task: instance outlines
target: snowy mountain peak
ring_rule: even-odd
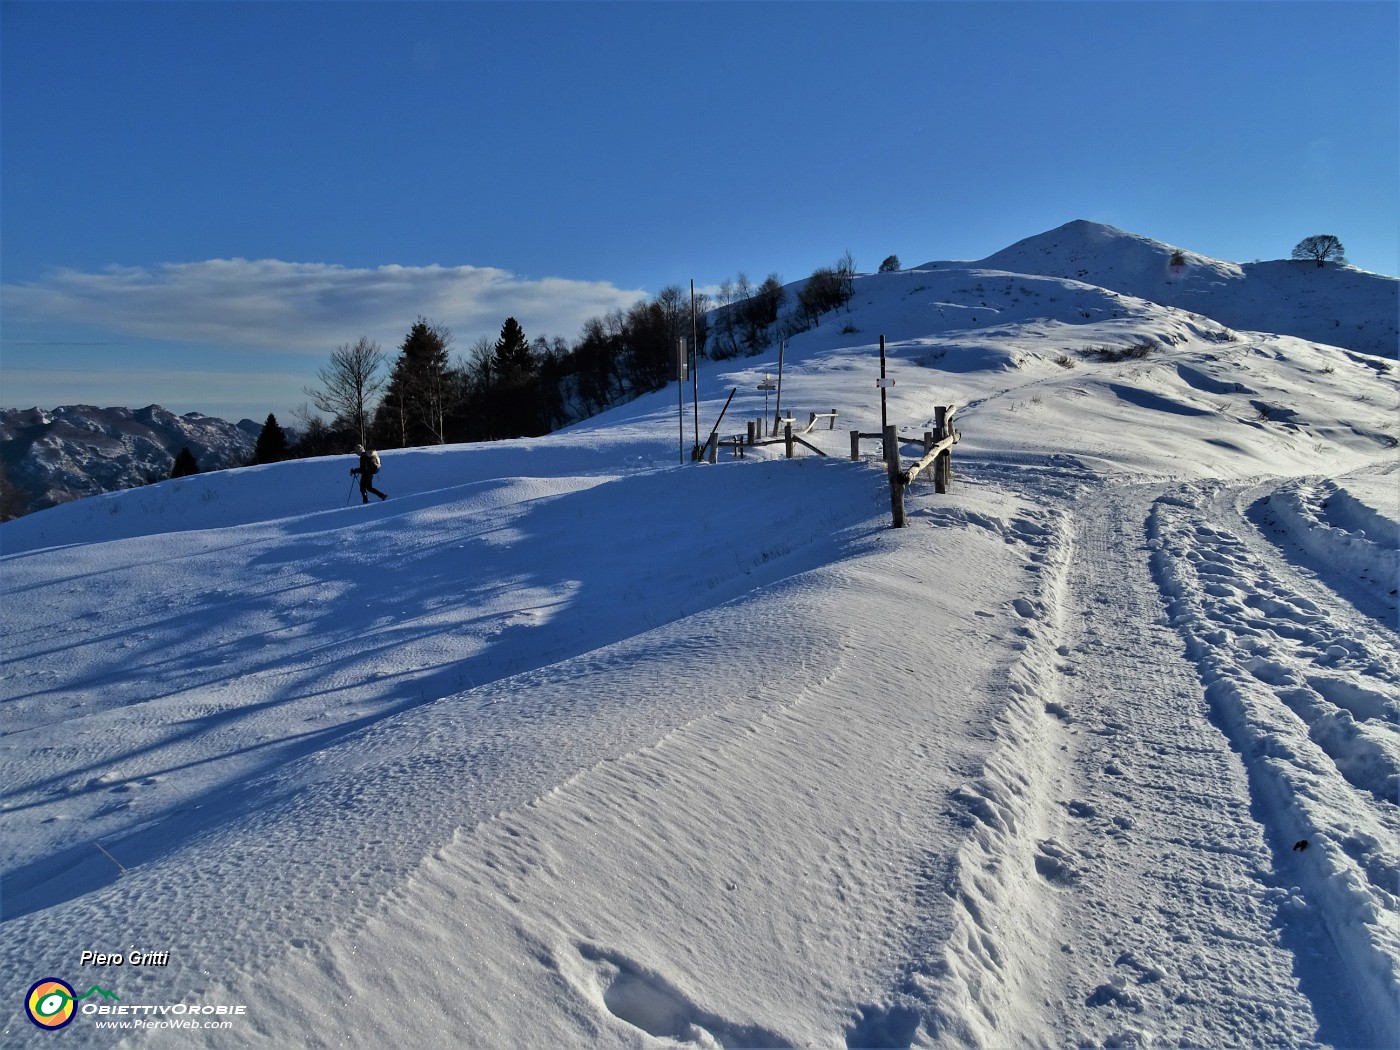
[[[1108,225],[1080,219],[1044,233],[1020,241],[979,262],[986,268],[1077,279],[1124,291],[1114,283],[1106,283],[1100,278],[1150,277],[1169,282],[1203,269],[1216,275],[1237,277],[1242,274],[1239,266],[1170,245]]]
[[[1396,357],[1400,306],[1400,280],[1344,266],[1318,267],[1311,262],[1279,261],[1240,264],[1221,260],[1082,218],[1023,240],[970,265],[985,269],[1074,280],[1209,317],[1237,331],[1280,333],[1377,356]]]

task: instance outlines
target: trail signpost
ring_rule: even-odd
[[[755,389],[764,392],[765,398],[764,419],[767,420],[768,398],[768,394],[777,389],[770,374],[765,373],[763,380]]]

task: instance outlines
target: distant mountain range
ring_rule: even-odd
[[[261,425],[246,419],[236,424],[194,412],[181,416],[155,405],[138,409],[76,405],[52,409],[0,409],[0,464],[3,468],[3,518],[10,518],[88,496],[133,487],[169,477],[177,453],[187,447],[202,471],[244,465],[251,457]]]

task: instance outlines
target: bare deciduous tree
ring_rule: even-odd
[[[377,343],[363,336],[355,344],[343,344],[332,353],[329,364],[317,373],[322,389],[305,388],[305,392],[320,411],[330,414],[333,419],[354,432],[362,445],[368,445],[368,432],[373,409],[372,402],[385,383],[379,373],[386,356]]]

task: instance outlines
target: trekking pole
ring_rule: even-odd
[[[345,504],[346,506],[350,505],[351,499],[353,495],[355,484],[355,479],[352,474],[350,482],[350,486]]]

